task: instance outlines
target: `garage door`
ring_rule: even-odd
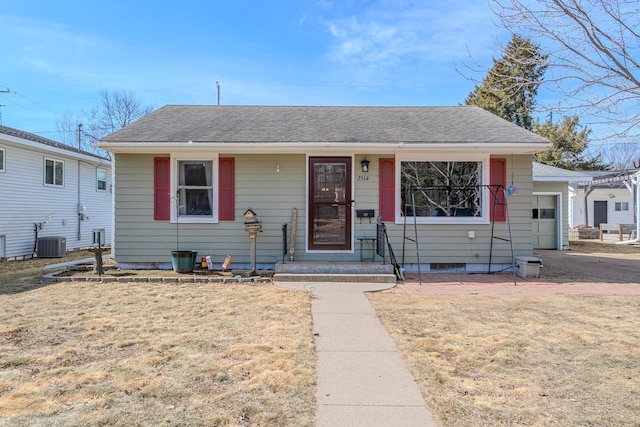
[[[532,222],[532,231],[533,245],[534,249],[557,249],[557,218],[556,200],[557,196],[551,195],[539,195],[533,197]]]

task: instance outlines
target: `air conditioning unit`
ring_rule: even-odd
[[[66,237],[44,237],[38,238],[37,245],[37,254],[39,258],[60,258],[66,256]]]

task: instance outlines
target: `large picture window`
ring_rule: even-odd
[[[202,161],[180,160],[177,162],[178,168],[178,215],[181,217],[204,217],[211,218],[213,214],[213,161]]]
[[[483,161],[400,161],[401,197],[401,215],[413,216],[414,202],[416,217],[440,220],[446,217],[483,218]]]
[[[64,162],[56,160],[50,159],[45,159],[44,164],[44,179],[45,185],[56,186],[60,186],[60,187],[64,185]]]

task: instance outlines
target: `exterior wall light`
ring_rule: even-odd
[[[363,173],[367,173],[369,170],[369,165],[370,161],[366,159],[366,156],[361,162],[362,171]]]

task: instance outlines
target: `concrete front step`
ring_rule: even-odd
[[[338,274],[333,273],[327,274],[299,273],[275,273],[274,278],[274,282],[309,282],[313,283],[320,282],[334,282],[357,283],[396,283],[396,276],[393,274]]]
[[[274,281],[287,282],[323,282],[396,283],[396,278],[394,272],[393,265],[370,262],[304,262],[297,261],[293,262],[285,263],[280,262],[275,265],[275,270]]]
[[[358,274],[362,275],[381,274],[394,274],[394,265],[370,262],[305,262],[295,261],[286,263],[278,262],[275,266],[275,273],[300,274]]]

